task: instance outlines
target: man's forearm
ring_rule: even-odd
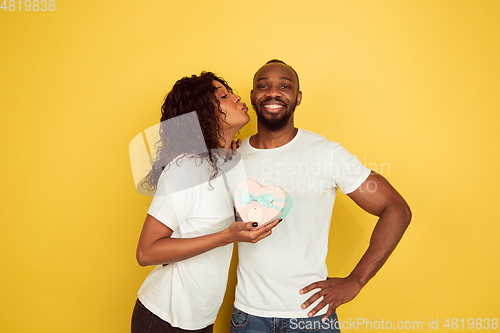
[[[385,178],[378,174],[372,172],[358,189],[348,194],[359,206],[369,213],[379,217],[370,240],[370,245],[350,275],[345,278],[328,278],[324,281],[317,281],[301,289],[299,293],[304,294],[316,289],[320,289],[302,304],[302,308],[305,309],[322,297],[322,301],[309,312],[308,316],[312,317],[323,308],[328,305],[327,313],[322,317],[325,321],[337,307],[352,300],[384,264],[397,245],[409,224],[411,219],[411,212],[409,206],[401,196],[389,183]],[[375,188],[376,190],[369,190]]]
[[[377,273],[387,260],[396,247],[403,235],[411,220],[411,213],[409,207],[403,203],[387,206],[381,214],[372,234],[368,248],[348,278],[359,282],[363,287]]]

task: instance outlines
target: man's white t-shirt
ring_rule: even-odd
[[[214,323],[225,293],[229,268],[232,255],[233,244],[229,244],[185,260],[164,266],[159,265],[149,274],[138,292],[138,298],[146,308],[173,326],[189,330],[201,329]],[[183,158],[169,164],[169,168],[163,172],[158,182],[157,190],[149,208],[148,213],[173,230],[172,238],[191,238],[219,232],[227,228],[234,220],[234,210],[221,173],[217,178],[209,180],[212,175],[211,166],[205,161],[201,162],[201,158]]]
[[[238,243],[238,251],[239,261],[237,275],[238,279],[235,298],[235,307],[250,314],[265,317],[304,318],[313,307],[303,310],[300,305],[316,292],[314,291],[301,296],[298,291],[311,283],[327,279],[328,274],[325,261],[328,249],[328,240],[332,211],[338,187],[346,194],[353,192],[366,180],[370,172],[358,159],[339,144],[332,142],[317,134],[300,129],[295,137],[286,145],[272,149],[256,149],[251,146],[248,139],[244,140],[239,150],[241,154],[247,178],[255,180],[263,186],[276,185],[284,189],[292,198],[292,208],[290,212],[278,226],[273,229],[272,235],[254,244],[248,243]],[[325,314],[326,307],[317,314]]]

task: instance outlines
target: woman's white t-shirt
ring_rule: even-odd
[[[225,293],[229,268],[234,244],[229,244],[185,260],[164,266],[159,265],[149,274],[138,292],[138,297],[141,303],[152,312],[175,327],[191,330],[200,329],[214,323]],[[234,211],[221,171],[216,179],[211,179],[212,169],[208,162],[195,157],[187,157],[171,162],[160,177],[155,195],[151,203],[148,213],[173,230],[172,238],[191,238],[215,233],[226,229],[234,220]]]

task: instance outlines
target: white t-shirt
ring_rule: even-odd
[[[138,298],[146,308],[175,327],[191,330],[200,329],[214,323],[226,290],[228,272],[232,254],[233,244],[229,244],[185,260],[163,266],[158,264],[148,276],[138,292]],[[149,208],[148,213],[173,230],[172,237],[183,238],[190,238],[215,233],[226,229],[234,220],[234,210],[223,179],[220,172],[218,177],[209,181],[212,171],[208,162],[193,158],[186,158],[170,163],[170,167],[163,172],[158,182],[157,190]]]
[[[301,304],[313,295],[315,290],[304,295],[299,294],[300,289],[314,282],[325,280],[328,275],[325,261],[327,256],[329,231],[333,206],[338,186],[346,194],[356,190],[369,176],[370,170],[363,166],[359,160],[339,144],[332,142],[317,134],[299,129],[297,135],[286,145],[272,149],[256,149],[251,146],[248,139],[244,140],[239,150],[242,156],[246,177],[259,182],[262,186],[277,185],[284,189],[292,198],[292,207],[290,212],[273,231],[272,235],[255,244],[247,243],[238,243],[239,264],[237,273],[238,279],[234,306],[250,314],[265,317],[297,318],[306,317],[312,306],[305,310],[301,309]],[[326,313],[326,307],[318,314]]]

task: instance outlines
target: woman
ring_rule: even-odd
[[[226,188],[221,167],[227,159],[226,152],[231,152],[231,144],[235,135],[249,120],[246,106],[223,79],[209,72],[203,72],[198,76],[184,77],[176,83],[163,104],[157,156],[153,169],[148,176],[146,186],[156,191],[143,226],[137,249],[137,260],[141,266],[158,265],[148,276],[139,291],[132,318],[132,332],[212,332],[215,319],[223,299],[234,242],[256,242],[270,235],[272,229],[278,222],[274,222],[259,230],[252,230],[252,223],[234,222],[234,210]]]

